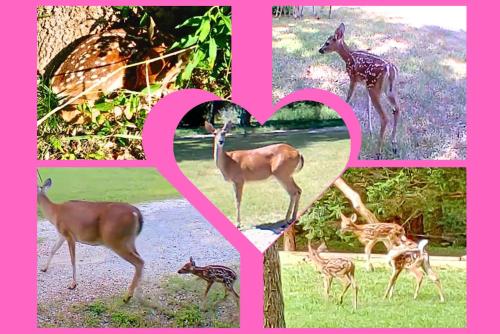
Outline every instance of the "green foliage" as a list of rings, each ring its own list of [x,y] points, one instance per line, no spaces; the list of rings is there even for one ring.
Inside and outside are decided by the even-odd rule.
[[[142,327],[142,320],[140,316],[124,311],[116,311],[112,313],[110,317],[112,326],[114,327],[125,328],[135,328]]]
[[[465,234],[466,226],[466,207],[465,202],[466,194],[465,169],[461,168],[352,168],[343,173],[343,178],[353,189],[359,193],[366,206],[382,221],[396,221],[405,225],[416,219],[423,218],[425,233],[456,236]],[[332,187],[317,201],[313,205],[301,219],[299,224],[307,233],[307,238],[319,238],[330,239],[338,237],[349,238],[338,234],[338,222],[340,218],[340,213],[349,214],[353,212],[350,202],[336,188]]]
[[[180,310],[175,313],[174,319],[176,327],[199,327],[202,321],[202,317],[200,308],[196,305],[186,305],[188,306],[183,306]]]
[[[225,97],[229,95],[228,87],[230,86],[231,64],[231,37],[232,29],[230,8],[216,6],[211,8],[203,15],[190,18],[175,28],[179,28],[189,27],[196,28],[194,31],[173,44],[171,48],[173,50],[194,47],[194,49],[191,53],[187,66],[178,78],[178,82],[180,86],[189,87],[193,87],[191,78],[195,75],[195,70],[202,72],[208,73],[206,84],[215,88],[215,93],[220,96]]]

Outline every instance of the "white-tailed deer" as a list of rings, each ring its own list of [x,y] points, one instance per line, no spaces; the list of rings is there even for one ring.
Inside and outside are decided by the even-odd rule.
[[[393,294],[395,284],[398,277],[402,270],[406,269],[412,273],[416,281],[416,285],[414,295],[414,299],[417,298],[423,279],[424,273],[428,275],[429,277],[436,285],[441,302],[444,302],[444,297],[441,284],[438,275],[435,273],[430,265],[429,256],[425,248],[428,242],[429,241],[424,239],[417,244],[409,240],[401,245],[390,250],[387,255],[387,258],[392,269],[392,274],[390,278],[388,286],[385,293],[384,298],[391,298]]]
[[[308,257],[312,262],[316,268],[321,274],[323,278],[324,292],[325,296],[328,297],[333,278],[339,279],[343,285],[343,289],[339,299],[339,304],[342,304],[344,295],[350,287],[352,287],[353,293],[353,308],[357,310],[357,301],[358,287],[354,277],[355,273],[355,266],[353,261],[346,257],[336,256],[326,259],[320,256],[320,253],[326,250],[326,246],[324,242],[315,250],[311,245],[310,239],[308,242]]]
[[[206,281],[207,282],[207,286],[204,293],[204,303],[206,303],[208,293],[213,284],[217,282],[223,284],[225,289],[225,292],[223,300],[227,298],[228,293],[231,293],[235,299],[235,300],[239,306],[239,297],[238,293],[234,289],[234,284],[237,279],[237,275],[235,271],[225,266],[219,265],[209,265],[201,267],[196,265],[192,257],[190,257],[189,261],[180,269],[178,271],[179,274],[192,274]]]
[[[155,58],[167,53],[168,46],[163,43],[153,46],[145,38],[132,35],[123,29],[115,29],[88,36],[81,40],[56,71],[51,80],[51,85],[54,92],[62,97],[61,104],[86,92],[75,100],[62,111],[62,118],[68,122],[84,123],[86,118],[76,107],[84,102],[96,100],[103,95],[107,95],[119,89],[138,91],[155,82],[161,81],[165,87],[173,83],[183,64],[182,55],[167,58],[129,68],[121,68],[127,65]],[[108,77],[114,70],[116,73]],[[96,86],[87,91],[92,85]]]
[[[365,247],[364,251],[365,253],[367,264],[367,269],[370,271],[374,269],[370,261],[372,248],[379,242],[383,242],[388,251],[392,249],[395,246],[400,245],[403,241],[407,240],[404,229],[400,225],[393,223],[381,223],[359,224],[355,224],[357,218],[357,214],[352,214],[350,218],[348,218],[341,213],[341,233],[352,232]]]
[[[73,290],[76,286],[76,265],[75,250],[77,242],[92,245],[102,245],[112,250],[118,255],[135,267],[135,273],[124,301],[128,302],[133,295],[141,280],[144,262],[138,253],[135,246],[135,240],[141,231],[143,223],[142,213],[135,207],[127,203],[104,202],[70,201],[59,204],[53,203],[46,194],[52,183],[49,177],[42,186],[38,186],[37,200],[45,216],[56,228],[59,234],[59,238],[51,250],[47,263],[41,270],[44,272],[48,270],[52,258],[65,241],[68,243],[73,272],[72,281],[68,288]]]
[[[362,51],[353,51],[348,48],[344,41],[344,35],[345,27],[342,22],[331,37],[330,36],[319,50],[321,54],[333,52],[337,52],[346,64],[346,68],[350,81],[349,89],[347,94],[346,101],[348,104],[358,83],[364,83],[368,91],[368,110],[369,132],[372,133],[371,112],[371,102],[380,116],[380,131],[377,149],[377,158],[381,158],[384,139],[388,118],[381,104],[381,96],[385,95],[393,110],[393,125],[391,137],[392,148],[394,153],[397,153],[397,140],[396,136],[398,121],[400,114],[400,109],[396,90],[397,86],[398,69],[394,64],[378,56]]]
[[[297,149],[287,144],[278,144],[270,145],[250,150],[242,150],[227,152],[224,150],[224,146],[226,134],[230,131],[232,126],[231,122],[225,123],[223,127],[216,130],[212,124],[205,122],[205,127],[208,132],[214,135],[214,145],[213,154],[216,166],[221,172],[225,180],[233,183],[236,201],[237,221],[239,227],[241,223],[240,214],[240,206],[242,198],[244,182],[264,180],[274,176],[287,192],[290,197],[289,205],[285,217],[285,223],[289,222],[290,216],[292,221],[296,219],[300,197],[302,190],[295,182],[293,178],[293,174],[300,171],[303,167],[304,163],[304,159]]]

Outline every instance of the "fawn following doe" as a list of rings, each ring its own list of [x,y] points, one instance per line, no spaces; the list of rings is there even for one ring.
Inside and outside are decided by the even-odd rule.
[[[225,289],[225,292],[223,300],[227,299],[228,292],[233,295],[237,304],[239,305],[239,296],[234,289],[234,284],[237,279],[237,275],[235,271],[225,266],[219,265],[209,265],[201,267],[196,265],[192,257],[190,257],[189,261],[180,269],[178,271],[179,274],[192,274],[206,281],[207,285],[206,289],[204,293],[204,303],[206,303],[209,290],[215,282],[222,283]]]
[[[350,232],[354,234],[363,245],[365,245],[364,251],[367,263],[367,270],[372,271],[373,267],[370,261],[372,248],[379,242],[383,242],[388,251],[392,249],[396,245],[400,245],[403,241],[407,240],[404,229],[400,225],[393,223],[379,223],[359,224],[355,224],[357,218],[357,214],[352,214],[350,218],[348,218],[341,213],[341,232],[343,233]]]
[[[377,149],[377,158],[381,158],[383,144],[388,118],[381,104],[381,97],[383,93],[392,107],[394,120],[391,137],[392,149],[395,154],[397,153],[397,140],[396,136],[398,121],[400,114],[400,109],[396,90],[397,86],[398,70],[396,66],[390,62],[378,56],[362,51],[353,51],[348,48],[344,41],[345,24],[341,23],[332,36],[330,36],[319,50],[321,54],[337,52],[346,64],[346,68],[350,81],[346,101],[348,104],[358,83],[364,83],[368,91],[368,113],[369,133],[372,134],[371,111],[371,104],[372,102],[380,118],[380,131]]]
[[[389,281],[389,283],[385,293],[384,298],[391,298],[393,294],[395,284],[398,277],[402,270],[405,269],[411,272],[415,278],[416,282],[416,286],[414,294],[414,299],[417,298],[423,279],[424,273],[427,274],[434,283],[436,285],[441,302],[445,301],[440,280],[437,274],[435,273],[430,265],[429,256],[425,248],[429,240],[423,239],[417,244],[410,240],[405,241],[402,245],[395,247],[388,252],[387,258],[393,271]]]
[[[234,192],[236,200],[237,222],[239,228],[241,223],[240,214],[240,206],[242,198],[244,182],[264,180],[274,176],[287,192],[290,198],[288,209],[285,216],[285,223],[288,223],[296,219],[302,189],[294,181],[293,174],[298,172],[304,167],[304,159],[297,149],[287,144],[275,144],[249,150],[240,150],[228,152],[224,150],[225,139],[226,135],[232,128],[232,123],[227,121],[222,128],[218,129],[208,122],[205,122],[205,129],[214,136],[213,154],[216,166],[221,172],[225,180],[233,183]]]
[[[46,218],[56,227],[59,237],[51,250],[46,265],[40,270],[46,273],[53,257],[65,241],[68,243],[73,272],[72,281],[68,288],[75,289],[77,284],[76,279],[76,259],[75,254],[76,242],[91,245],[102,245],[112,250],[118,255],[135,267],[135,274],[123,302],[129,302],[141,280],[144,262],[138,253],[135,246],[135,240],[141,231],[143,223],[143,218],[140,210],[130,204],[111,202],[70,201],[59,204],[53,203],[46,194],[52,183],[49,177],[37,191],[37,200]]]
[[[61,104],[74,99],[62,112],[62,116],[65,121],[75,123],[84,123],[89,120],[77,109],[78,105],[89,101],[96,100],[103,95],[107,95],[119,89],[138,91],[155,82],[161,82],[165,89],[174,82],[184,63],[183,55],[156,60],[151,62],[127,68],[124,66],[160,57],[167,53],[168,47],[166,37],[152,45],[145,37],[141,37],[123,29],[114,29],[87,36],[78,43],[76,47],[62,63],[52,77],[51,84],[53,91],[62,97]]]
[[[324,242],[315,250],[311,245],[310,239],[308,242],[308,257],[323,277],[324,292],[326,297],[328,297],[333,278],[339,279],[343,285],[343,290],[339,298],[339,304],[342,304],[344,295],[350,287],[352,287],[353,293],[353,308],[357,310],[357,301],[358,287],[354,277],[355,271],[355,266],[353,261],[346,257],[336,256],[326,259],[321,257],[320,253],[326,250],[326,246]]]

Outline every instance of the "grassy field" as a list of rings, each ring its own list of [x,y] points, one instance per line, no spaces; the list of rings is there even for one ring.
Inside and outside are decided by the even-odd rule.
[[[466,326],[466,270],[446,266],[434,267],[439,274],[443,286],[446,302],[440,304],[435,286],[431,281],[425,278],[422,288],[417,300],[413,300],[414,282],[413,276],[405,272],[401,274],[396,284],[394,295],[391,300],[384,300],[383,295],[390,276],[390,270],[387,266],[375,267],[375,272],[368,272],[363,269],[363,263],[357,262],[356,280],[360,288],[358,298],[358,310],[353,313],[351,289],[346,293],[343,306],[336,303],[341,287],[337,281],[333,282],[329,300],[323,296],[322,278],[313,268],[312,264],[303,262],[298,264],[286,264],[287,253],[281,252],[283,290],[285,305],[285,320],[288,328],[341,328],[378,327],[393,328],[398,327],[413,328],[432,327],[453,328]]]
[[[58,202],[77,199],[82,200],[115,201],[134,203],[170,198],[179,196],[178,192],[153,168],[39,168],[40,176],[44,179],[51,177],[52,181],[52,186],[48,192],[48,195],[53,201]]]
[[[303,189],[300,205],[300,209],[306,208],[324,188],[330,184],[332,179],[340,173],[347,162],[350,150],[350,144],[347,131],[320,131],[313,133],[301,130],[276,133],[261,133],[257,132],[251,135],[237,135],[229,136],[226,141],[225,149],[229,151],[237,149],[249,149],[281,142],[285,142],[299,149],[305,160],[304,168],[294,176],[297,184]],[[226,216],[235,222],[235,202],[232,184],[224,181],[213,160],[213,140],[211,136],[202,138],[177,138],[174,143],[174,150],[177,161],[182,171]],[[275,222],[283,219],[290,199],[287,194],[277,181],[271,178],[265,181],[246,183],[241,206],[242,225],[255,226]]]
[[[275,101],[296,90],[304,88],[321,88],[343,97],[347,96],[348,78],[343,61],[337,54],[321,54],[317,51],[341,21],[346,25],[345,38],[347,45],[354,49],[366,50],[386,58],[398,66],[400,74],[398,90],[399,94],[403,121],[399,129],[399,152],[397,156],[390,153],[390,145],[387,145],[383,158],[412,159],[464,159],[466,152],[466,119],[465,109],[466,91],[466,33],[462,31],[454,31],[434,26],[425,26],[418,28],[401,23],[396,23],[393,19],[365,11],[359,8],[341,8],[333,10],[332,19],[307,17],[300,20],[282,17],[273,21],[273,97]],[[353,96],[352,105],[363,130],[363,145],[360,157],[364,159],[373,159],[377,136],[368,136],[368,122],[366,109],[367,101],[365,90],[359,87]],[[378,133],[379,121],[375,111],[373,111],[374,134]],[[391,113],[387,112],[391,120]]]
[[[190,277],[168,276],[161,281],[155,291],[145,291],[145,300],[141,302],[134,298],[129,304],[123,304],[122,295],[103,299],[93,299],[92,301],[74,304],[69,311],[64,309],[54,314],[53,310],[62,308],[48,303],[38,304],[38,317],[45,320],[39,321],[39,327],[68,327],[101,328],[107,327],[124,328],[146,328],[154,327],[159,328],[182,327],[239,327],[239,310],[232,298],[228,297],[226,301],[222,301],[224,290],[220,284],[215,284],[209,293],[207,305],[203,306],[201,297],[206,286],[204,281]],[[239,292],[239,280],[235,285],[235,290]]]

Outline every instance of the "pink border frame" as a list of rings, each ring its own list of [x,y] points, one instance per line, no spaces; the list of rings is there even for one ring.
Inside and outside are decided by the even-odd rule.
[[[348,332],[352,333],[371,332],[438,332],[442,333],[475,332],[489,332],[498,327],[496,303],[498,299],[496,237],[500,231],[492,209],[497,206],[495,192],[499,185],[497,174],[497,139],[490,134],[497,134],[498,114],[496,106],[489,101],[497,94],[498,56],[497,16],[499,5],[496,1],[462,0],[378,0],[302,1],[296,0],[271,2],[262,0],[246,1],[229,0],[211,1],[196,0],[180,1],[130,1],[126,4],[169,5],[233,5],[234,38],[233,43],[233,100],[247,108],[262,122],[275,110],[271,102],[271,26],[270,5],[293,5],[466,5],[468,9],[467,51],[468,55],[467,111],[468,153],[465,161],[350,161],[350,166],[462,166],[467,167],[468,187],[468,261],[467,329],[262,329],[262,256],[249,242],[225,222],[225,218],[195,189],[186,184],[180,190],[196,207],[206,209],[203,213],[241,251],[242,300],[240,329],[38,329],[36,321],[36,223],[36,201],[33,186],[36,182],[35,168],[44,166],[129,167],[155,166],[159,162],[149,156],[151,147],[147,149],[148,161],[36,161],[36,117],[33,111],[36,101],[34,78],[36,59],[36,10],[36,5],[123,5],[124,1],[12,1],[4,5],[4,16],[1,21],[5,48],[1,55],[4,72],[3,91],[8,93],[4,99],[7,120],[3,132],[3,178],[2,206],[4,217],[2,240],[2,281],[3,297],[1,301],[2,327],[5,331],[24,333],[41,332],[71,332],[75,333],[100,332],[177,332],[192,333],[202,331],[209,333],[229,332],[240,333],[265,332]],[[157,143],[167,157],[172,153],[167,130],[157,140],[167,139]],[[163,175],[173,176],[172,171],[162,170]],[[169,179],[175,185],[186,181]],[[154,114],[152,113],[147,125],[149,129]],[[254,64],[258,64],[260,75],[256,73]],[[31,204],[27,206],[21,204],[28,200]]]

